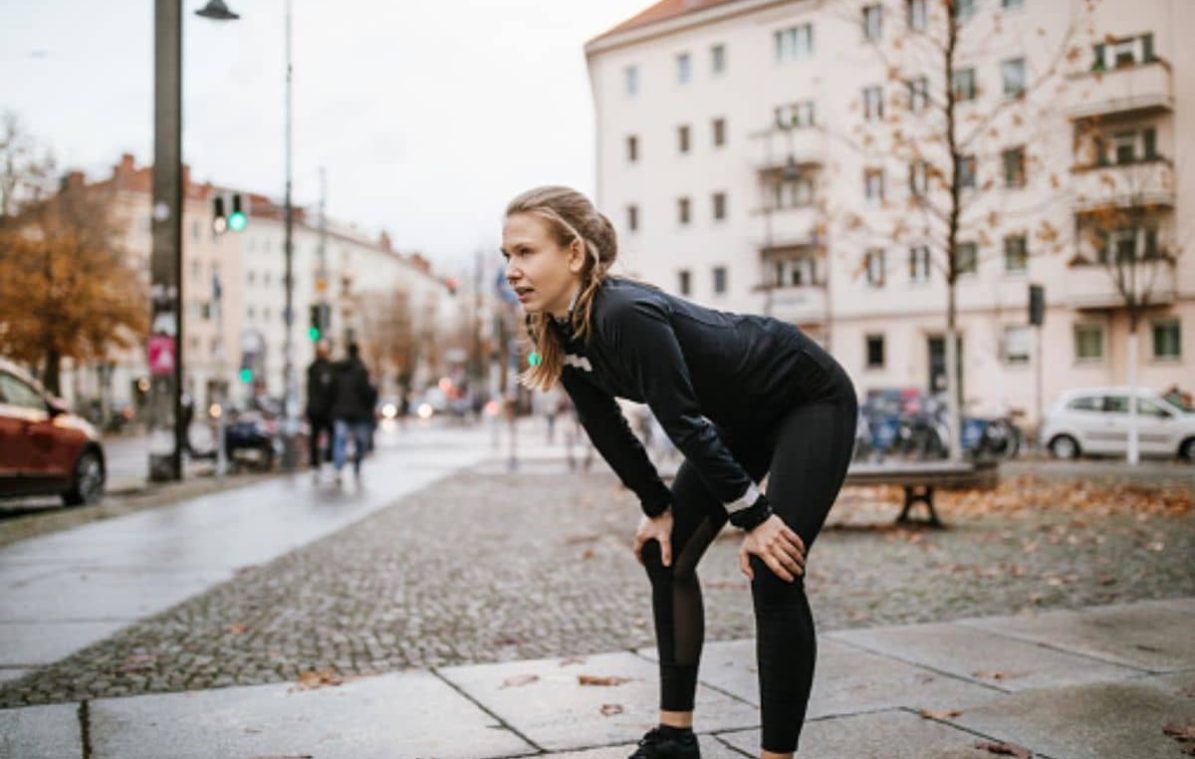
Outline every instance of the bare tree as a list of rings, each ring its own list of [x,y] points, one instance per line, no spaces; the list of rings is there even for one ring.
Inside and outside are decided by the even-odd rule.
[[[0,221],[14,216],[23,202],[34,202],[48,194],[56,169],[54,159],[47,149],[40,152],[36,142],[28,132],[15,112],[5,111],[0,117]]]
[[[970,60],[990,60],[1009,33],[1003,9],[980,8],[968,0],[877,1],[864,7],[850,1],[837,4],[837,16],[859,25],[884,73],[854,101],[852,126],[819,123],[816,128],[871,166],[862,177],[841,176],[841,167],[832,163],[825,181],[863,182],[869,200],[879,213],[859,213],[857,203],[838,207],[822,196],[815,203],[822,220],[817,229],[818,239],[835,236],[835,247],[844,240],[885,240],[909,249],[910,270],[927,279],[932,270],[946,283],[945,376],[951,432],[950,457],[961,458],[961,398],[959,373],[958,282],[992,256],[1023,269],[1030,255],[1058,254],[1067,248],[1067,238],[1046,213],[1064,183],[1043,133],[1056,119],[1059,95],[1067,88],[1063,64],[1082,55],[1083,48],[1076,41],[1099,0],[1073,0],[1067,3],[1071,17],[1056,36],[1041,28],[1016,41],[1020,54],[1001,61],[998,87],[989,86],[991,71],[979,77]],[[1023,195],[1034,200],[1028,203],[990,192],[999,186],[1012,189],[1047,181],[1051,191]],[[852,263],[853,277],[862,276],[875,263],[865,254]]]

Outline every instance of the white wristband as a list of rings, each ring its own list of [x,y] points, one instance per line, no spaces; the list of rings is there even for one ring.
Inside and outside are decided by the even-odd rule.
[[[758,499],[761,494],[755,483],[750,483],[744,495],[738,499],[724,505],[728,512],[734,512],[751,507]]]

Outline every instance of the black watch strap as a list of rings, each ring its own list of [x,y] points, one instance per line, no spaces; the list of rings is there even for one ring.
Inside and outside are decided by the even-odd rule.
[[[768,519],[773,513],[770,504],[762,492],[751,506],[730,513],[729,518],[730,523],[736,527],[749,531]]]

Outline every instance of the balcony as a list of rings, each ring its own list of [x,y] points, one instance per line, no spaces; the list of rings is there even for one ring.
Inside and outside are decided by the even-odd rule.
[[[1125,297],[1115,283],[1118,273],[1118,267],[1095,263],[1071,266],[1061,283],[1059,297],[1069,306],[1079,309],[1113,309],[1125,307]],[[1128,282],[1135,276],[1136,286],[1125,291],[1136,294],[1139,299],[1147,297],[1151,305],[1173,304],[1176,294],[1176,274],[1174,266],[1165,260],[1139,260],[1133,264],[1126,264],[1119,272]]]
[[[1167,159],[1158,159],[1124,164],[1077,168],[1073,172],[1072,186],[1076,213],[1085,213],[1105,208],[1127,208],[1136,207],[1173,208],[1175,201],[1175,179],[1173,166]]]
[[[1172,111],[1174,106],[1170,65],[1160,59],[1151,62],[1098,71],[1073,74],[1068,77],[1068,86],[1063,94],[1066,114],[1072,121],[1105,117],[1139,116]]]
[[[758,209],[752,212],[758,228],[756,247],[765,252],[770,250],[807,247],[815,248],[819,245],[818,228],[819,212],[815,206],[803,206],[794,208]]]
[[[791,155],[801,170],[806,171],[817,169],[823,165],[827,138],[825,132],[815,127],[786,129],[774,127],[755,133],[751,136],[761,142],[757,154],[762,156],[756,164],[757,171],[762,175],[782,173]]]
[[[781,287],[773,286],[762,286],[766,305],[770,301],[770,315],[775,318],[798,325],[802,324],[821,323],[827,321],[827,297],[825,287],[818,285]]]

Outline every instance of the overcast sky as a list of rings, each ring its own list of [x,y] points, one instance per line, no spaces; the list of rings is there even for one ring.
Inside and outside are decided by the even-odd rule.
[[[294,116],[294,175],[296,203],[313,205],[318,197],[318,166],[328,167],[330,215],[375,230],[388,229],[401,249],[421,249],[446,268],[481,245],[496,249],[502,208],[509,197],[535,184],[564,183],[591,194],[594,186],[593,109],[582,44],[652,2],[644,0],[293,0]],[[61,163],[102,178],[122,152],[132,152],[141,164],[152,161],[153,0],[0,0],[0,110],[15,110],[38,141],[53,150]],[[242,19],[219,24],[193,15],[207,0],[184,0],[184,153],[195,177],[281,197],[284,185],[284,0],[226,0]]]

